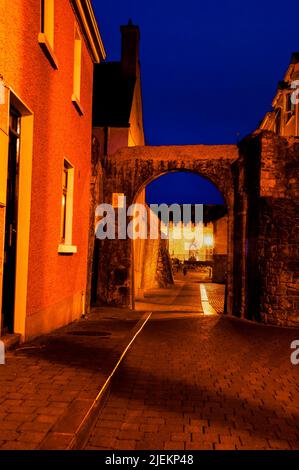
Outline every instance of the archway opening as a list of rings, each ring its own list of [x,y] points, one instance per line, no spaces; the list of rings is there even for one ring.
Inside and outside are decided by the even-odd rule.
[[[148,236],[144,241],[138,238],[133,240],[133,266],[132,273],[133,295],[133,306],[138,310],[186,311],[202,313],[223,313],[226,309],[225,301],[228,264],[228,214],[227,205],[223,195],[211,181],[197,173],[189,171],[170,171],[162,174],[156,178],[147,182],[138,192],[135,198],[135,204],[145,204],[148,216],[146,220]],[[150,218],[155,216],[161,229],[159,238],[151,239]],[[168,219],[164,220],[161,205],[169,208]],[[180,209],[180,213],[173,211],[174,206]]]

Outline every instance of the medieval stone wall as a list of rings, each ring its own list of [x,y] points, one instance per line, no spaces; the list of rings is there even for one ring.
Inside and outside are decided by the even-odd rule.
[[[299,202],[280,198],[264,198],[261,202],[259,213],[259,222],[260,230],[257,247],[257,255],[259,259],[259,281],[258,286],[260,290],[260,312],[263,322],[281,325],[299,326],[299,239],[298,235],[299,219]]]
[[[174,281],[173,278],[172,266],[168,248],[168,241],[166,240],[160,239],[159,248],[159,253],[157,267],[156,279],[159,287],[165,287],[170,284],[173,284]]]
[[[165,287],[173,282],[171,262],[168,250],[167,240],[161,239],[161,234],[159,230],[158,239],[151,239],[149,221],[155,220],[155,222],[160,228],[160,222],[156,214],[154,214],[146,204],[145,197],[145,190],[143,189],[136,199],[136,204],[143,204],[146,209],[147,218],[143,219],[139,219],[139,226],[141,223],[145,226],[139,228],[139,230],[147,234],[147,238],[136,238],[133,242],[133,267],[134,279],[133,279],[135,299],[142,298],[146,290],[158,287]]]
[[[260,320],[266,323],[285,325],[299,325],[299,312],[298,303],[299,295],[298,256],[299,250],[298,221],[299,188],[298,183],[299,139],[280,137],[268,131],[253,134],[240,145],[240,157],[236,165],[235,182],[236,196],[234,252],[235,250],[234,291],[235,310],[247,318]],[[246,255],[240,257],[239,265],[237,259],[242,251]],[[242,275],[242,282],[238,277]]]
[[[260,300],[260,312],[263,322],[294,326],[299,324],[299,236],[298,232],[299,222],[299,181],[298,177],[299,157],[299,138],[292,137],[288,138],[279,137],[267,132],[263,137],[261,160],[261,199],[259,207],[259,230],[257,248],[257,254],[259,261]]]
[[[141,290],[138,290],[139,296],[143,295],[146,290],[159,287],[166,287],[168,285],[173,283],[172,268],[167,246],[167,241],[160,238],[155,240],[148,239],[143,241],[144,243],[144,257],[142,267],[142,279]]]
[[[139,147],[120,150],[105,161],[103,181],[105,203],[111,203],[114,192],[123,193],[127,198],[128,205],[135,201],[137,196],[150,181],[169,171],[187,170],[195,172],[211,180],[222,193],[226,201],[228,214],[227,257],[227,313],[253,320],[282,325],[299,325],[298,297],[298,207],[299,185],[298,181],[299,139],[279,137],[269,131],[255,132],[240,143],[238,150],[233,146]],[[126,306],[134,304],[134,289],[132,281],[132,240],[105,240],[101,249],[100,267],[99,274],[98,296],[106,302]],[[164,265],[161,261],[166,252],[165,247],[149,240],[144,251],[143,286],[152,286],[154,282],[162,285],[168,280]]]
[[[94,251],[96,250],[95,239],[95,213],[97,205],[101,203],[103,199],[103,176],[102,163],[104,155],[103,140],[104,142],[103,135],[100,129],[96,129],[94,133],[92,145],[91,177],[90,186],[89,222],[88,245],[87,270],[87,276],[86,299],[85,305],[86,313],[89,313],[91,304],[95,304],[97,295],[96,291],[98,282],[98,262],[99,264],[98,254]]]

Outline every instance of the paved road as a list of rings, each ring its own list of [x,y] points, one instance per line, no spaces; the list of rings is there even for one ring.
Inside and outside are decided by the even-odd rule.
[[[238,322],[217,316],[204,316],[200,308],[198,283],[186,280],[181,282],[167,292],[156,291],[146,298],[147,305],[156,306],[152,318],[135,342],[115,378],[108,400],[89,437],[86,449],[142,450],[187,449],[299,449],[299,366],[292,366],[289,359],[291,341],[299,337],[299,331]]]
[[[182,312],[187,313],[203,314],[200,296],[200,277],[195,275],[188,275],[187,282],[182,275],[176,281],[174,285],[172,285],[167,289],[163,288],[159,289],[152,289],[147,292],[142,300],[136,302],[135,310],[139,310],[151,311],[157,313],[169,313],[169,312],[182,314]]]

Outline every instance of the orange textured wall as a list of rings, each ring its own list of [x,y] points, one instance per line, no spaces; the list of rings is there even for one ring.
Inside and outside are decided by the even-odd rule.
[[[54,48],[59,66],[58,70],[54,70],[38,43],[38,34],[40,30],[40,2],[35,0],[15,0],[13,4],[7,0],[0,0],[2,7],[4,2],[5,17],[0,20],[0,29],[5,28],[6,33],[2,38],[0,64],[0,74],[4,75],[4,80],[34,113],[33,161],[31,217],[27,314],[33,315],[85,289],[88,230],[91,139],[91,113],[93,65],[84,40],[82,40],[82,73],[81,104],[85,113],[81,117],[71,101],[73,89],[74,29],[76,21],[69,0],[55,1],[55,40]],[[70,256],[59,255],[57,251],[60,237],[61,193],[63,162],[66,157],[75,168],[73,230],[73,242],[78,248],[78,253]]]

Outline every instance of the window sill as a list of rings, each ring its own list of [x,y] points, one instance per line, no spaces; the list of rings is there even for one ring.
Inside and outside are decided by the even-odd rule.
[[[48,40],[46,35],[43,33],[39,33],[38,36],[38,40],[39,44],[54,69],[57,70],[58,68],[58,61],[56,56]]]
[[[84,111],[79,99],[77,97],[74,93],[72,96],[72,102],[75,107],[80,115],[82,116],[84,113]]]
[[[58,249],[58,253],[61,254],[73,254],[77,253],[77,246],[72,245],[60,244],[59,243]]]

